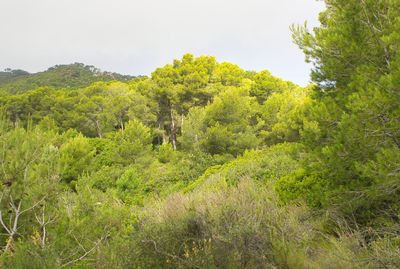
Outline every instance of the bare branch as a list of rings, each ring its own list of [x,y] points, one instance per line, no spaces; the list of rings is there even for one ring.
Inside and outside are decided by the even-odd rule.
[[[4,162],[5,158],[5,154],[6,150],[5,151],[6,145],[6,143],[4,143],[3,146],[3,152],[1,161],[3,173],[6,181],[8,181],[7,173],[6,172]]]
[[[5,230],[6,230],[9,235],[11,234],[11,233],[7,226],[4,224],[2,216],[2,212],[0,209],[0,223]]]
[[[83,255],[76,259],[66,263],[60,266],[63,267],[64,267],[75,263],[82,260],[88,255],[92,252],[98,247],[101,242],[109,236],[109,233],[107,233],[107,234],[99,239],[96,243],[90,250],[85,252]]]
[[[34,208],[42,202],[47,198],[47,195],[45,195],[42,199],[37,202],[32,206],[26,209],[21,211],[19,214],[20,215],[24,213],[33,209]]]

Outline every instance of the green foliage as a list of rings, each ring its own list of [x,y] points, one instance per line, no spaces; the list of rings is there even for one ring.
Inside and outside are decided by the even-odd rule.
[[[62,168],[62,180],[71,187],[74,187],[74,185],[78,179],[79,176],[90,168],[94,158],[95,151],[94,147],[90,145],[88,139],[79,134],[79,135],[67,141],[61,146],[60,151],[60,164]]]
[[[76,183],[76,192],[66,192],[59,196],[58,203],[58,208],[56,221],[49,227],[48,232],[49,243],[47,243],[57,254],[56,259],[61,266],[84,268],[90,267],[92,259],[98,247],[106,242],[111,237],[117,235],[122,228],[124,221],[129,222],[131,219],[130,214],[111,196],[92,188],[88,178],[83,177]]]
[[[37,128],[28,127],[28,129],[18,128],[10,128],[6,120],[0,119],[0,160],[2,171],[2,179],[0,203],[0,220],[2,233],[0,239],[4,255],[9,255],[18,239],[24,238],[36,231],[42,229],[41,221],[36,221],[34,216],[40,214],[45,218],[45,208],[47,213],[54,211],[54,202],[60,190],[59,179],[59,153],[57,148],[52,145],[54,134],[50,132],[44,132]],[[45,237],[44,233],[40,233],[41,238]]]
[[[115,165],[107,166],[109,165],[105,165],[98,168],[93,168],[94,171],[89,175],[88,176],[90,177],[90,181],[93,187],[102,191],[105,192],[108,190],[111,190],[116,188],[116,182],[120,176],[124,173],[125,169],[125,168],[119,165]]]
[[[158,160],[162,163],[167,163],[174,160],[176,157],[176,155],[170,143],[166,143],[159,146],[158,151]]]
[[[194,106],[204,106],[212,97],[213,90],[206,86],[209,82],[216,63],[214,57],[203,56],[194,59],[192,54],[185,54],[181,60],[174,60],[173,65],[169,64],[161,68],[157,68],[152,74],[152,80],[155,86],[150,93],[152,97],[158,105],[157,112],[157,121],[158,129],[166,132],[175,151],[178,136],[179,128],[177,119],[187,114],[189,109]],[[165,137],[163,137],[163,143],[166,142]]]
[[[383,230],[392,230],[398,221],[397,214],[398,203],[396,191],[398,183],[396,167],[388,168],[387,164],[393,162],[398,150],[398,139],[400,132],[398,121],[400,100],[396,92],[400,83],[398,71],[400,54],[393,45],[398,39],[400,1],[337,1],[328,1],[327,10],[320,15],[321,27],[314,29],[314,34],[310,34],[305,28],[293,29],[295,40],[305,53],[308,60],[314,63],[312,78],[318,85],[314,90],[315,101],[306,108],[304,119],[304,128],[300,132],[309,151],[304,161],[304,169],[293,175],[289,175],[279,187],[284,197],[303,197],[313,206],[328,208],[346,216],[351,221],[362,225],[379,227]]]
[[[118,197],[124,201],[129,204],[143,204],[144,189],[143,191],[144,185],[144,181],[141,174],[133,167],[127,169],[116,182],[116,186],[117,192]]]
[[[280,207],[272,189],[257,187],[249,181],[243,180],[235,187],[220,186],[212,191],[202,191],[187,195],[175,194],[163,201],[158,201],[146,208],[131,234],[120,239],[106,251],[99,253],[102,268],[116,267],[129,268],[262,268],[266,266],[274,268],[329,268],[333,265],[342,268],[380,268],[396,266],[398,250],[385,239],[378,240],[375,244],[368,246],[358,232],[344,229],[344,232],[336,237],[326,235],[322,236],[318,226],[306,220],[311,217],[304,206]]]
[[[227,86],[240,86],[242,80],[245,76],[245,71],[238,66],[227,62],[224,62],[219,64],[215,67],[215,71],[213,72],[213,76],[212,78],[214,82],[220,82],[222,85]]]
[[[132,121],[128,122],[124,129],[119,130],[115,135],[113,142],[108,145],[111,146],[114,153],[113,157],[113,161],[122,165],[129,165],[129,164],[145,162],[148,157],[151,156],[151,140],[150,129],[137,120]]]
[[[184,149],[188,150],[197,149],[200,147],[198,142],[206,139],[204,134],[208,127],[205,124],[205,117],[206,113],[204,108],[200,107],[194,107],[189,110],[188,114],[184,120],[184,124],[182,126],[182,134],[180,138],[180,141]]]
[[[215,57],[186,54],[180,59],[155,70],[150,78],[132,78],[103,72],[80,64],[56,67],[36,75],[17,70],[0,71],[0,110],[7,120],[0,117],[0,167],[2,179],[0,203],[0,268],[56,268],[60,267],[101,268],[333,268],[399,268],[400,154],[400,99],[398,93],[400,82],[400,58],[397,47],[400,40],[400,1],[326,0],[327,10],[320,15],[321,26],[311,34],[304,28],[293,28],[294,39],[314,65],[312,79],[316,83],[303,88],[273,76],[267,71],[246,71],[231,63],[217,63]]]
[[[183,152],[170,152],[174,155],[168,158],[169,162],[163,163],[158,160],[154,161],[147,167],[143,168],[139,168],[142,175],[146,180],[146,190],[148,195],[155,195],[163,197],[175,192],[181,191],[203,174],[207,169],[209,167],[218,163],[218,161],[212,156],[199,150],[195,150],[189,153]],[[171,150],[170,145],[166,146]]]
[[[253,113],[253,99],[248,96],[248,92],[246,88],[228,88],[216,96],[213,103],[204,108],[204,112],[197,110],[191,112],[188,125],[189,127],[196,125],[195,133],[191,134],[194,139],[195,144],[198,142],[200,146],[204,151],[214,155],[217,154],[229,154],[236,156],[242,153],[247,149],[255,148],[259,143],[254,133],[254,129],[250,125],[251,118]],[[202,121],[199,125],[199,120]]]
[[[53,252],[50,247],[46,247],[40,246],[39,240],[36,236],[32,236],[29,241],[22,244],[17,245],[14,252],[12,256],[10,255],[3,256],[1,260],[2,265],[4,268],[17,269],[31,268],[36,269],[49,269],[60,268],[59,260],[57,260],[57,254]]]
[[[260,108],[260,114],[258,126],[260,137],[264,140],[264,144],[271,145],[284,142],[296,142],[300,140],[300,131],[303,126],[303,113],[304,107],[312,101],[308,96],[307,90],[299,87],[293,87],[292,89],[281,93],[273,93],[264,103]]]
[[[16,78],[20,76],[25,76],[29,75],[29,73],[23,70],[17,69],[18,70],[13,70],[9,68],[8,68],[1,72],[0,73],[0,84],[4,84],[9,82],[11,80]]]
[[[218,182],[229,185],[236,185],[244,178],[250,178],[261,185],[269,184],[278,180],[283,177],[300,168],[299,158],[303,151],[303,146],[300,144],[295,144],[285,143],[261,150],[246,151],[243,155],[230,162],[223,165],[210,167],[204,174],[186,188],[186,191],[201,188],[207,188],[211,187]]]
[[[0,89],[14,94],[17,93],[22,93],[40,87],[53,87],[58,89],[62,88],[75,89],[85,87],[97,81],[110,81],[117,80],[126,82],[135,78],[134,77],[121,75],[116,73],[103,72],[93,66],[86,66],[80,63],[76,63],[68,65],[59,65],[52,67],[45,71],[33,74],[30,74],[21,70],[11,70],[8,72],[0,72]]]
[[[287,82],[282,80],[276,77],[272,76],[270,72],[266,70],[264,70],[254,75],[254,82],[251,87],[250,95],[256,97],[258,102],[261,104],[266,100],[267,100],[270,95],[274,93],[281,93],[288,90],[293,87],[295,87],[291,82]]]
[[[328,206],[331,201],[327,199],[326,193],[325,192],[327,183],[324,176],[317,173],[312,174],[308,173],[304,168],[300,168],[279,179],[276,184],[275,187],[282,201],[289,201],[297,199],[306,199],[307,204],[315,208],[319,208],[321,205]]]
[[[77,90],[54,90],[54,88],[40,88],[28,91],[20,95],[12,95],[0,97],[0,105],[4,106],[7,115],[16,125],[20,121],[24,124],[30,119],[37,123],[46,117],[51,120],[63,131],[73,128],[90,137],[103,137],[108,133],[115,131],[115,129],[123,129],[126,122],[132,119],[139,119],[146,123],[153,123],[156,117],[149,107],[154,106],[147,97],[138,92],[136,89],[132,89],[126,84],[118,82],[97,82],[85,88]]]

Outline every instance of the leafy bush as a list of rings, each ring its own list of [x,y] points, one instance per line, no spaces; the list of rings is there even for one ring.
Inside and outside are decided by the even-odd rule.
[[[269,268],[397,268],[399,250],[394,242],[383,238],[377,240],[372,244],[367,243],[361,233],[342,226],[340,232],[333,236],[322,233],[320,229],[324,219],[312,221],[311,212],[301,205],[281,206],[271,187],[260,188],[248,180],[243,180],[235,187],[220,186],[212,190],[200,191],[186,195],[173,194],[168,199],[151,204],[142,212],[131,234],[118,238],[99,253],[97,267],[104,268]]]

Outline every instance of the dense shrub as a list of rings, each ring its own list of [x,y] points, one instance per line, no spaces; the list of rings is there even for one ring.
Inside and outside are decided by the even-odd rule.
[[[97,267],[102,268],[299,268],[397,268],[399,249],[389,241],[382,238],[369,245],[360,233],[342,226],[341,232],[334,235],[323,234],[320,229],[324,219],[313,221],[311,214],[303,205],[280,206],[273,190],[267,187],[261,189],[248,180],[242,180],[237,187],[220,186],[211,191],[202,191],[186,195],[178,194],[171,195],[168,199],[151,204],[142,212],[131,234],[119,239],[99,253]],[[117,259],[115,250],[119,255]]]

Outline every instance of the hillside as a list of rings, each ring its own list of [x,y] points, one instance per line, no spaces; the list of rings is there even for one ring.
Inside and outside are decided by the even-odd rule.
[[[23,70],[17,69],[18,70],[6,69],[4,71],[0,72],[0,85],[9,83],[18,78],[22,77],[26,77],[30,75],[29,73]]]
[[[75,64],[63,65],[58,65],[49,68],[45,71],[31,74],[22,70],[15,70],[7,69],[3,72],[0,72],[0,90],[13,94],[21,93],[40,87],[53,87],[57,89],[64,88],[71,89],[75,89],[88,86],[93,83],[99,81],[111,81],[115,80],[125,82],[127,82],[135,78],[134,76],[117,74],[119,73],[104,72],[92,66],[85,65],[81,63],[73,63]]]

